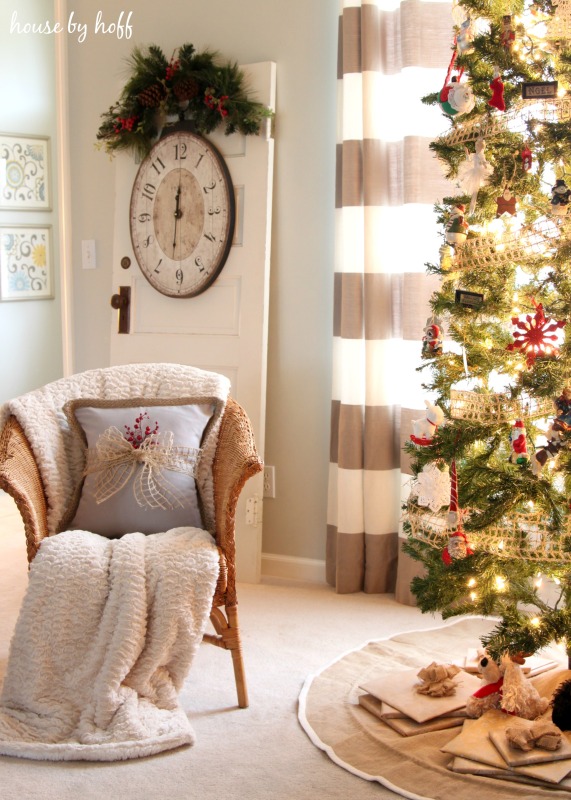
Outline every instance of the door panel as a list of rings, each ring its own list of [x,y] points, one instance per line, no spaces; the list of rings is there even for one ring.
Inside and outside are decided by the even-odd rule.
[[[264,458],[267,343],[273,162],[273,142],[269,120],[260,136],[231,135],[215,132],[208,136],[225,158],[235,191],[237,216],[235,233],[229,257],[219,277],[205,293],[192,298],[169,298],[154,290],[139,271],[132,249],[129,232],[129,206],[131,189],[139,166],[129,156],[119,154],[116,159],[116,181],[113,280],[111,295],[127,284],[131,289],[130,334],[117,334],[117,312],[112,312],[110,364],[155,361],[178,362],[225,374],[232,383],[231,394],[245,409],[253,424],[258,450]],[[263,476],[258,475],[248,481],[240,499],[237,515],[237,568],[239,581],[258,582],[260,577],[262,529],[261,515],[246,523],[246,503],[257,495],[259,510],[263,493]],[[254,97],[273,108],[275,99],[275,63],[265,62],[242,67]],[[120,265],[126,255],[132,265],[126,269]]]

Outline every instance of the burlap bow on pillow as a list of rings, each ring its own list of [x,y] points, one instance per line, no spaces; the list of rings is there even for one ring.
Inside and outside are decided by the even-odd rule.
[[[139,506],[165,510],[184,507],[184,497],[174,488],[165,475],[165,471],[179,472],[194,477],[201,450],[195,448],[175,446],[173,432],[151,433],[136,447],[127,441],[119,429],[113,426],[107,429],[98,439],[95,449],[88,449],[86,466],[84,474],[97,474],[94,493],[97,504],[103,503],[122,489],[133,479],[133,494]]]

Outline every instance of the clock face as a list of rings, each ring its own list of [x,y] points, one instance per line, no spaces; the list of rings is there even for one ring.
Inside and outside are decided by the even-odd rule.
[[[214,146],[203,138],[188,131],[180,130],[168,134],[157,142],[140,166],[132,190],[130,208],[130,227],[133,249],[142,272],[155,289],[166,295],[174,297],[191,297],[204,291],[216,279],[228,256],[234,234],[235,212],[234,190],[226,164]]]

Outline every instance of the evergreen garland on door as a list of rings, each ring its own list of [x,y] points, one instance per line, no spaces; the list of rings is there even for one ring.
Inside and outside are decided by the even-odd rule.
[[[571,324],[571,191],[571,20],[564,4],[548,0],[460,0],[453,7],[450,63],[443,65],[442,84],[422,102],[442,108],[449,128],[430,145],[457,192],[436,205],[437,222],[443,237],[440,263],[426,265],[429,272],[441,275],[441,287],[431,298],[432,317],[442,321],[441,348],[433,353],[423,351],[426,390],[432,402],[445,410],[446,418],[428,444],[407,443],[414,474],[424,479],[428,465],[455,465],[457,484],[457,512],[420,505],[414,485],[405,509],[406,552],[425,566],[424,575],[412,581],[412,589],[423,612],[441,612],[445,618],[468,613],[499,617],[500,621],[483,643],[495,659],[504,653],[530,655],[554,640],[571,653]],[[470,547],[450,549],[459,531]]]
[[[237,132],[247,135],[259,133],[263,120],[272,116],[273,112],[265,105],[252,99],[248,93],[244,74],[235,63],[222,61],[216,52],[209,51],[197,52],[192,44],[186,43],[178,49],[168,61],[161,48],[153,44],[145,48],[135,47],[128,62],[131,74],[121,93],[118,101],[102,114],[102,121],[96,137],[110,154],[118,150],[134,151],[144,158],[165,127],[182,120],[191,120],[195,131],[200,134],[208,133],[222,125],[226,134]]]

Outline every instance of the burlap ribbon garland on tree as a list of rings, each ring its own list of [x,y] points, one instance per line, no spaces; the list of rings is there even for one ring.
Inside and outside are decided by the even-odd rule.
[[[111,426],[99,437],[95,449],[91,448],[87,449],[87,460],[84,475],[96,474],[94,493],[95,500],[100,505],[122,489],[133,479],[133,493],[138,506],[154,509],[170,510],[184,507],[184,495],[165,477],[164,470],[182,473],[194,478],[201,450],[195,448],[175,446],[173,432],[150,433],[137,448],[128,442],[118,428]]]

